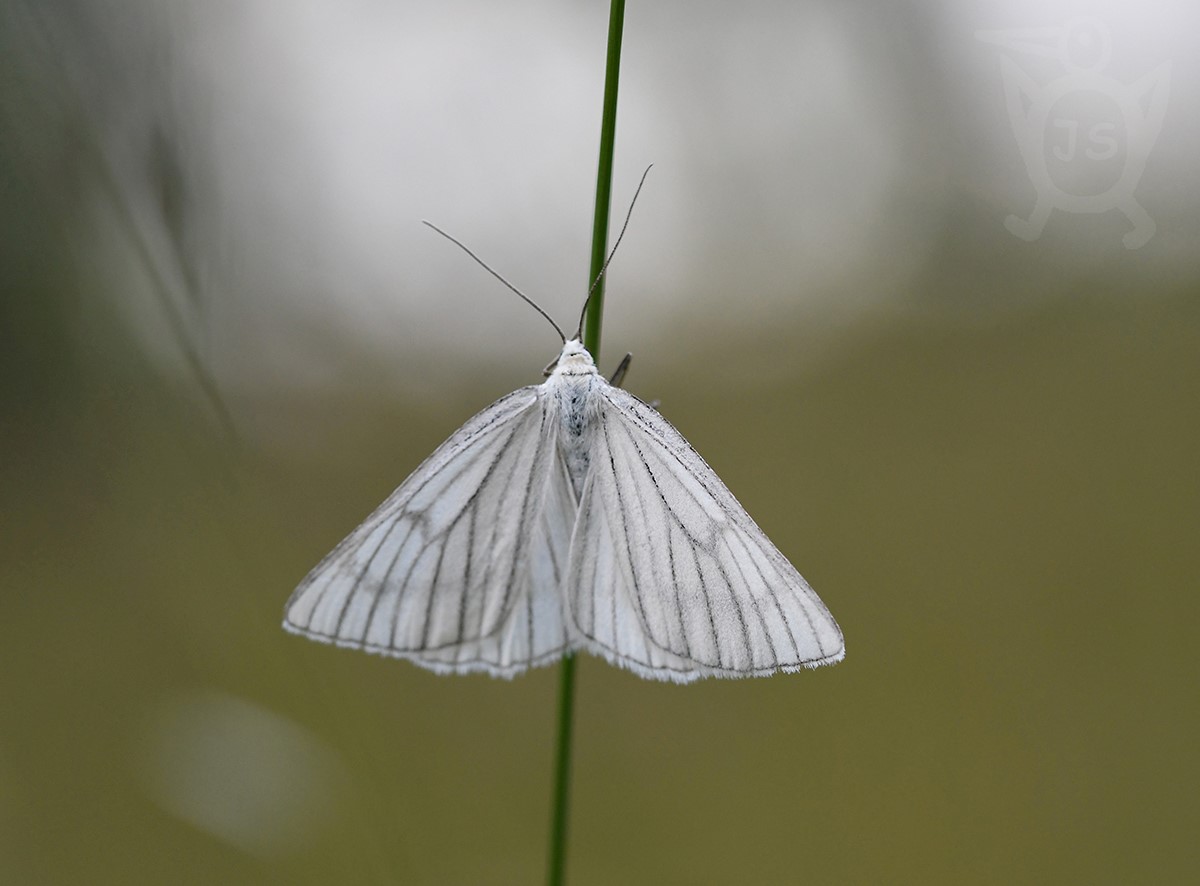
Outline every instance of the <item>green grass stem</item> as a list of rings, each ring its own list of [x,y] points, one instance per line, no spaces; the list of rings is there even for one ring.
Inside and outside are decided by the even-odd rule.
[[[611,0],[596,193],[590,268],[587,285],[591,287],[603,268],[607,253],[621,45],[623,32],[624,0]],[[573,655],[566,655],[561,663],[558,718],[558,734],[552,803],[549,863],[547,881],[550,886],[560,886],[564,883],[569,809],[573,722],[575,659]],[[583,330],[583,343],[595,360],[599,359],[605,281],[600,279],[588,304]]]

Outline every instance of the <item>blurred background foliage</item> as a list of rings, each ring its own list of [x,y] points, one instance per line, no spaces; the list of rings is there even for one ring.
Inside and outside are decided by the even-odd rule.
[[[623,207],[644,164],[657,163],[610,278],[603,365],[635,351],[630,388],[656,399],[818,590],[846,631],[848,658],[834,669],[750,682],[657,686],[588,658],[581,662],[570,874],[572,883],[1184,883],[1199,874],[1196,641],[1200,500],[1200,183],[1196,9],[1177,3],[630,4],[614,202]],[[405,664],[306,643],[279,630],[282,606],[294,584],[446,435],[486,402],[532,381],[558,350],[545,324],[416,220],[447,225],[567,324],[584,293],[606,9],[600,2],[404,3],[263,0],[249,4],[10,0],[0,10],[0,875],[2,883],[530,883],[543,876],[557,674],[545,668],[513,681],[439,678]],[[1064,75],[1061,56],[1017,54],[975,38],[978,30],[1060,26],[1086,12],[1113,50],[1105,74],[1126,85],[1171,62],[1165,122],[1154,140],[1100,88],[1059,111],[1084,125],[1109,124],[1120,152],[1051,168],[1080,193],[1107,193],[1132,155],[1150,145],[1136,194],[1158,229],[1144,247],[1125,249],[1125,215],[1053,212],[1039,240],[1024,242],[1004,229],[1006,215],[1028,216],[1036,195],[1005,101],[1002,56],[1044,87]]]

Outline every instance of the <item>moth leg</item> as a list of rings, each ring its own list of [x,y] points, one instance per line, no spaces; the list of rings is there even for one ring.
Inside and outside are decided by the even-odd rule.
[[[627,372],[632,359],[632,353],[627,353],[618,366],[609,381],[610,385],[616,387],[620,387]]]
[[[620,387],[631,363],[632,357],[632,353],[627,353],[620,363],[609,381],[610,385],[616,387]],[[660,400],[656,399],[646,403],[651,408],[658,411],[661,404]]]

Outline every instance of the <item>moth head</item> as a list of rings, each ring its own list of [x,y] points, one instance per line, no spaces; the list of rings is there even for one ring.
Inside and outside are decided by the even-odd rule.
[[[566,341],[558,358],[545,368],[544,375],[549,376],[557,370],[575,369],[577,373],[580,368],[594,368],[594,362],[590,354],[577,337]]]
[[[578,357],[582,355],[588,362],[592,362],[591,356],[578,338],[574,338],[565,342],[559,358],[559,363],[569,358]]]

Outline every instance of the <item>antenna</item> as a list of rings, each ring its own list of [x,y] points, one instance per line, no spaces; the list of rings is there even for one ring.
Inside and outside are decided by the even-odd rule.
[[[583,325],[589,303],[592,296],[604,275],[618,248],[629,224],[634,206],[645,182],[647,176],[653,164],[646,166],[632,199],[623,224],[615,243],[587,294],[580,316],[579,324],[574,339],[580,339]]]
[[[531,306],[553,326],[565,345],[567,339],[562,330],[549,314],[545,311],[535,302],[488,265],[471,250],[460,241],[443,230],[426,219],[421,222],[459,247],[480,265],[514,293]]]

